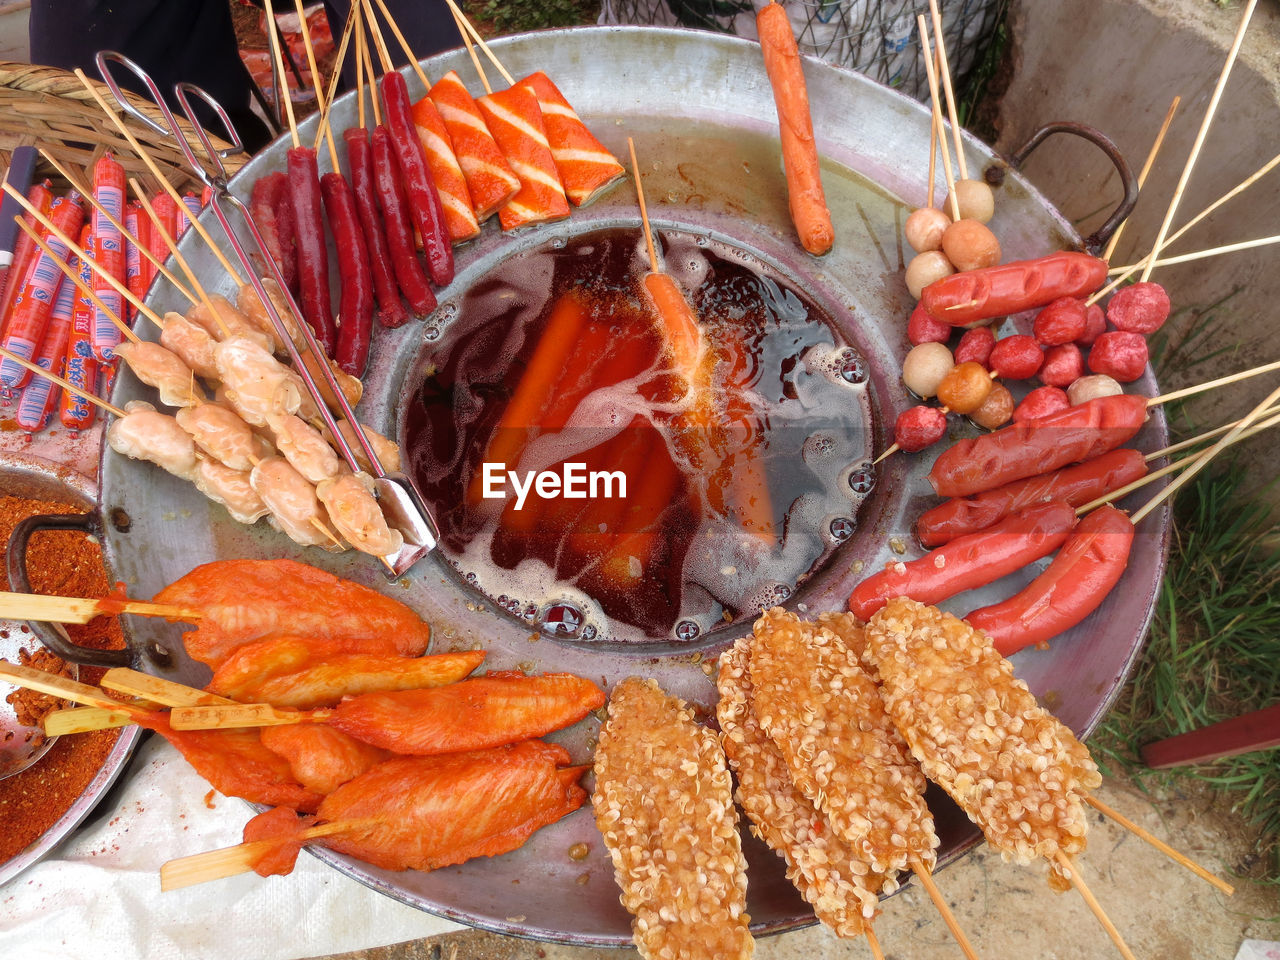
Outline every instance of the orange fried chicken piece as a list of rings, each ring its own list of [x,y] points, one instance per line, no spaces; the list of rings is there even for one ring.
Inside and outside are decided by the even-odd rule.
[[[328,795],[318,814],[322,826],[351,826],[314,841],[382,868],[392,870],[432,870],[480,856],[495,856],[518,848],[536,829],[554,822],[580,807],[587,797],[578,782],[588,766],[567,766],[571,756],[562,746],[531,740],[503,747],[431,757],[398,758],[386,761]],[[288,872],[302,842],[302,835],[315,821],[273,811],[253,819],[245,828],[245,841],[277,838],[281,846],[264,850],[257,861],[260,874]]]
[[[604,691],[587,679],[563,673],[530,676],[506,670],[436,688],[368,694],[343,701],[334,710],[329,722],[333,727],[360,740],[401,754],[428,755],[486,748],[536,737],[575,723],[605,703]]]
[[[288,761],[263,745],[256,729],[177,731],[170,727],[167,714],[139,710],[133,713],[137,723],[158,733],[175,746],[194,769],[222,794],[273,806],[287,806],[310,813],[316,809],[322,798],[320,793],[306,788],[294,777]]]
[[[263,847],[254,860],[253,868],[260,876],[285,875],[291,872],[303,844],[302,832],[314,823],[315,817],[299,817],[295,811],[287,807],[277,807],[255,816],[248,821],[242,835],[245,843],[262,843]],[[266,841],[280,841],[268,845]]]
[[[393,654],[323,651],[317,655],[311,641],[290,636],[240,647],[216,672],[207,690],[243,702],[266,702],[278,707],[309,708],[333,705],[344,697],[383,691],[416,689],[440,686],[461,680],[479,666],[485,655],[483,651],[464,651],[410,658]],[[320,646],[327,647],[334,641],[324,641]]]
[[[416,657],[428,648],[431,627],[407,606],[376,591],[294,560],[221,560],[202,565],[157,593],[154,602],[199,608],[204,614],[196,630],[184,634],[185,647],[190,656],[216,668],[236,649],[246,643],[284,635],[374,641],[383,652]]]
[[[357,740],[327,725],[303,724],[260,728],[260,734],[263,745],[286,760],[294,777],[308,789],[326,795],[390,757],[389,752]]]

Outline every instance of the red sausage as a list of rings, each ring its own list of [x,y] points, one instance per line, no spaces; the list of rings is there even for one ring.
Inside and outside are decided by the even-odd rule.
[[[441,202],[429,169],[422,144],[417,134],[406,84],[403,76],[393,70],[383,74],[381,87],[386,113],[387,126],[390,132],[397,162],[406,191],[410,210],[422,239],[430,276],[437,287],[444,287],[453,279],[454,267],[451,242]]]
[[[343,133],[346,142],[353,194],[367,248],[380,321],[383,326],[393,328],[403,324],[408,316],[401,301],[383,227],[374,184],[373,162],[369,135],[366,129],[353,127]]]
[[[990,583],[1056,550],[1066,539],[1076,521],[1074,508],[1064,502],[1050,502],[1029,507],[1008,517],[991,528],[961,537],[910,562],[892,563],[856,586],[849,600],[849,609],[862,620],[869,620],[890,598],[905,596],[925,604],[936,604],[960,592]]]
[[[1106,262],[1083,253],[1064,251],[1034,260],[1020,261],[953,274],[926,286],[922,292],[922,301],[930,314],[954,325],[963,325],[1044,306],[1061,297],[1080,297],[1098,289],[1106,280],[1108,266]]]
[[[960,536],[984,529],[1031,504],[1059,499],[1075,507],[1079,507],[1145,476],[1148,471],[1145,457],[1138,451],[1122,447],[1080,464],[1049,473],[1021,480],[965,498],[953,498],[923,513],[918,520],[916,528],[920,543],[930,548],[942,545]]]
[[[15,245],[13,260],[5,279],[3,293],[0,297],[0,337],[6,332],[14,301],[26,281],[38,250],[30,235],[20,230]],[[53,198],[50,181],[46,180],[33,186],[28,194],[28,202],[48,218]],[[31,213],[23,212],[23,218],[28,226],[44,236],[43,228],[37,226],[36,218]]]
[[[269,253],[285,282],[285,287],[291,290],[296,289],[296,250],[290,249],[286,258],[280,222],[282,211],[292,220],[292,208],[287,201],[288,177],[282,172],[277,171],[264,175],[255,182],[251,192],[250,213]]]
[[[1117,330],[1140,334],[1150,334],[1159,329],[1168,318],[1171,308],[1171,302],[1167,293],[1161,285],[1148,281],[1133,284],[1116,292],[1108,303],[1106,312],[1107,318]]]
[[[1006,657],[1029,645],[1040,644],[1080,623],[1100,605],[1124,572],[1134,536],[1134,527],[1126,515],[1107,504],[1087,515],[1078,525],[1049,566],[1022,591],[1002,603],[975,610],[964,618],[974,627],[988,634],[1001,654]]]
[[[389,252],[398,285],[413,313],[418,316],[425,316],[435,309],[437,301],[431,290],[417,255],[405,199],[397,168],[389,130],[384,126],[379,126],[373,132],[372,141],[374,168],[374,180],[384,219],[385,234]]]
[[[332,357],[336,344],[336,331],[330,296],[328,256],[326,246],[316,151],[303,147],[295,147],[287,150],[288,188],[295,219],[297,250],[297,263],[302,313],[326,356]]]
[[[275,196],[275,213],[276,225],[282,260],[282,278],[290,295],[297,299],[299,292],[297,227],[296,218],[286,179],[283,187]]]
[[[1122,394],[1098,398],[1033,421],[1014,424],[975,438],[959,440],[939,456],[928,475],[936,494],[948,497],[970,495],[1096,457],[1125,443],[1137,433],[1146,419],[1146,397]]]
[[[330,172],[321,177],[321,186],[326,214],[334,236],[341,239],[337,246],[341,292],[337,346],[333,358],[344,372],[356,377],[362,376],[367,362],[372,331],[373,292],[371,271],[363,232],[358,220],[354,198],[350,187],[340,173]]]

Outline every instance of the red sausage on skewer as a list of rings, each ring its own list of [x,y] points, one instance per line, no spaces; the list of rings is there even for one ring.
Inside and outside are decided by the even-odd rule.
[[[297,288],[297,274],[296,253],[292,239],[292,208],[288,200],[288,178],[283,172],[277,171],[262,176],[255,182],[251,193],[250,212],[268,251],[278,268],[287,288],[293,293]],[[290,241],[286,250],[282,220],[287,218],[290,222],[288,230]]]
[[[1033,260],[1019,261],[953,274],[926,286],[920,297],[930,315],[954,325],[962,325],[1045,306],[1062,297],[1082,297],[1096,290],[1106,281],[1107,262],[1079,252],[1063,251]]]
[[[1137,433],[1146,419],[1147,399],[1139,395],[1121,394],[1099,398],[1035,420],[1014,424],[978,437],[959,441],[938,456],[928,476],[935,492],[942,496],[967,496],[1098,456],[1125,443]]]
[[[336,331],[330,296],[328,255],[326,249],[318,168],[315,150],[295,146],[287,151],[287,184],[295,219],[297,250],[297,263],[302,313],[326,356],[332,357],[336,344]]]
[[[346,142],[353,195],[365,238],[380,321],[385,327],[397,327],[406,321],[407,314],[401,301],[392,265],[375,190],[372,150],[367,129],[352,127],[343,133]]]
[[[868,620],[891,598],[905,596],[926,604],[936,604],[960,592],[990,583],[1056,550],[1066,539],[1076,521],[1074,508],[1064,502],[1056,501],[1026,508],[986,530],[960,537],[916,560],[890,564],[857,585],[849,599],[848,608],[861,619]]]
[[[399,177],[389,129],[379,125],[372,134],[372,146],[374,169],[374,182],[382,212],[388,251],[399,287],[414,314],[418,316],[425,316],[435,309],[437,302],[416,253],[406,202]]]
[[[1004,602],[975,610],[963,619],[990,636],[1001,655],[1008,656],[1027,646],[1044,642],[1078,624],[1099,606],[1124,572],[1134,536],[1134,526],[1124,513],[1108,505],[1087,515],[1078,525],[1049,566],[1026,588]]]
[[[6,332],[14,301],[25,283],[36,256],[39,251],[31,237],[24,231],[20,231],[15,246],[12,264],[6,275],[3,293],[0,297],[0,337]],[[45,216],[49,215],[53,198],[50,181],[46,180],[33,186],[28,194],[28,201]],[[23,218],[29,227],[38,230],[35,215],[24,211]]]
[[[953,498],[923,513],[917,521],[917,536],[925,547],[937,547],[961,536],[987,528],[1026,506],[1050,500],[1062,500],[1077,508],[1145,476],[1148,470],[1143,453],[1123,447],[1071,467],[1018,481],[964,498]]]
[[[411,213],[422,239],[429,273],[434,284],[442,288],[452,281],[454,273],[452,248],[441,202],[429,169],[421,141],[418,137],[406,84],[403,76],[393,70],[382,75],[381,86],[387,123]]]
[[[367,362],[372,331],[373,291],[372,276],[363,231],[358,220],[352,189],[340,173],[330,172],[321,178],[321,190],[330,227],[336,238],[341,238],[337,246],[341,284],[340,317],[336,348],[333,358],[344,372],[357,377],[362,376]]]

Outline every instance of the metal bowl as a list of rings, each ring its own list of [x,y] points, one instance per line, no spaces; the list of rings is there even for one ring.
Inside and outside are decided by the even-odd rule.
[[[102,766],[81,794],[59,818],[38,839],[7,862],[0,863],[0,886],[43,858],[81,823],[116,780],[141,736],[141,728],[129,727],[122,730]],[[97,491],[92,481],[69,468],[34,457],[11,453],[0,455],[0,489],[4,495],[28,499],[71,502],[91,511],[97,505]],[[32,648],[37,640],[26,623],[0,619],[0,658],[16,663],[20,647]],[[9,732],[9,723],[17,724],[3,700],[14,688],[0,681],[0,733]],[[15,741],[23,735],[15,730]],[[50,746],[58,738],[54,738],[45,743]]]
[[[514,76],[545,68],[608,148],[625,156],[627,135],[636,137],[654,227],[722,239],[771,264],[813,295],[869,364],[868,390],[879,450],[888,445],[893,417],[910,403],[899,383],[907,316],[913,304],[902,279],[901,226],[912,205],[923,202],[930,117],[921,105],[850,72],[809,60],[805,64],[825,182],[838,233],[835,251],[821,260],[805,255],[794,240],[781,176],[774,105],[756,44],[735,38],[678,30],[618,27],[551,31],[496,40],[494,49]],[[106,451],[101,468],[105,550],[110,573],[144,598],[206,560],[236,557],[293,557],[397,595],[434,624],[439,648],[475,644],[490,650],[487,666],[576,671],[608,686],[632,673],[653,676],[669,691],[708,709],[716,692],[703,667],[732,639],[749,628],[746,621],[699,644],[659,642],[640,647],[604,649],[549,640],[471,591],[442,556],[432,555],[391,588],[370,558],[299,549],[261,524],[243,528],[181,480]],[[428,873],[390,873],[324,850],[315,855],[380,892],[444,917],[498,932],[565,943],[618,946],[630,943],[630,927],[589,809],[538,832],[516,853]],[[1047,650],[1018,654],[1017,670],[1065,722],[1086,735],[1106,711],[1142,643],[1163,569],[1168,518],[1162,510],[1138,539],[1123,583],[1092,617]],[[600,228],[639,224],[633,190],[623,185],[562,223],[508,236],[489,224],[482,236],[457,250],[457,276],[432,318],[377,335],[360,412],[369,426],[402,439],[401,414],[436,337],[446,337],[459,295],[475,280],[526,249]],[[899,456],[887,461],[859,511],[857,531],[787,605],[809,613],[842,608],[854,582],[900,553],[894,550],[929,497],[929,455]],[[997,193],[996,231],[1010,260],[1080,244],[1072,228],[1017,171],[1008,171]],[[784,876],[783,863],[743,830],[751,875],[748,904],[756,933],[775,932],[815,922]],[[128,633],[136,667],[189,682],[204,683],[208,670],[186,659],[176,626],[134,619]],[[944,865],[978,842],[978,833],[948,800],[934,798]],[[253,159],[232,183],[243,198],[259,176],[284,167],[287,142],[281,139]],[[181,245],[211,292],[235,295],[231,283],[192,236]],[[592,718],[557,736],[575,757],[589,757],[599,721]],[[1018,589],[1037,571],[1029,569],[965,598],[966,605],[991,602]],[[453,69],[472,77],[465,54],[457,50],[425,62],[431,78]],[[1005,165],[970,137],[965,148],[971,170]],[[125,372],[119,378],[114,402],[153,395]],[[1163,444],[1164,421],[1156,414],[1136,441],[1149,449]],[[350,95],[331,111],[338,130],[356,122]],[[160,291],[151,304],[159,310],[183,308],[170,291]],[[568,850],[579,842],[591,848],[586,861],[570,860]],[[422,95],[414,74],[406,71],[413,96]],[[1150,375],[1134,387],[1154,394]]]

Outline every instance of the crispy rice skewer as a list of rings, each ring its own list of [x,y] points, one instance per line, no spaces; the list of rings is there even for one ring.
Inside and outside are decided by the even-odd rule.
[[[1085,848],[1087,824],[1084,806],[1088,792],[1101,785],[1101,777],[1087,750],[1068,729],[1040,706],[984,634],[955,617],[903,597],[892,600],[866,625],[867,657],[877,666],[884,705],[928,777],[942,786],[980,828],[1004,859],[1026,864],[1042,857],[1050,862],[1050,886],[1061,891],[1071,886],[1057,854],[1076,855]]]
[[[746,960],[754,949],[745,908],[746,878],[729,773],[716,735],[694,721],[692,711],[679,699],[666,695],[653,680],[629,678],[614,688],[608,707],[609,718],[601,730],[595,756],[596,785],[592,800],[598,827],[611,854],[623,904],[633,916],[633,936],[641,957],[668,960]]]
[[[909,755],[907,745],[887,717],[874,681],[833,631],[801,620],[777,607],[765,612],[755,623],[750,648],[749,670],[758,721],[783,753],[795,785],[825,814],[834,831],[857,850],[879,872],[891,875],[912,866],[914,860],[930,871],[936,861],[937,838],[930,813],[923,799],[927,779]],[[897,887],[891,878],[884,885],[890,892]]]
[[[872,920],[878,912],[878,895],[885,878],[833,832],[826,819],[793,784],[783,755],[757,722],[753,710],[753,690],[749,675],[749,642],[741,637],[719,660],[717,683],[720,694],[717,710],[722,745],[737,778],[736,796],[758,835],[787,862],[787,877],[814,908],[815,915],[842,939],[870,933]]]

